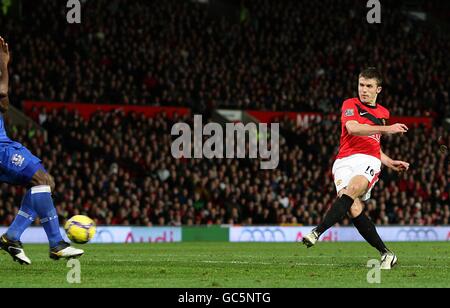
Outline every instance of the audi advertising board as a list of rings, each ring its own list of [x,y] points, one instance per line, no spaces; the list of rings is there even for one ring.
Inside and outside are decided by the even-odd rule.
[[[182,242],[182,227],[98,227],[96,235],[91,243],[155,243],[178,242]],[[229,242],[296,242],[301,241],[303,235],[311,231],[312,227],[230,227],[229,232]],[[441,227],[378,227],[377,230],[384,241],[393,242],[440,241],[450,241],[450,226],[445,226]],[[339,228],[333,228],[328,231],[321,237],[321,241],[344,242],[363,242],[364,240],[353,227],[341,227]],[[26,230],[21,239],[24,244],[34,244],[47,243],[47,238],[43,228],[39,227],[33,227]],[[0,234],[6,233],[7,228],[0,226]],[[61,232],[65,240],[68,240],[62,227]]]
[[[180,242],[182,237],[181,227],[99,227],[96,235],[92,242],[95,243],[159,243]]]
[[[176,242],[180,242],[182,237],[181,227],[101,227],[97,227],[97,231],[92,243],[155,243]],[[25,231],[21,239],[23,243],[30,244],[40,244],[48,242],[44,229],[40,227],[32,227]],[[65,231],[61,228],[61,233],[66,241],[69,241],[65,235]],[[0,234],[4,234],[8,229],[3,227],[0,230]]]
[[[230,242],[300,242],[304,235],[310,232],[313,227],[230,227]],[[450,226],[444,227],[378,227],[377,230],[384,241],[393,242],[424,241],[450,241]],[[363,242],[364,240],[354,227],[339,227],[333,228],[328,231],[321,237],[321,241],[346,242]]]

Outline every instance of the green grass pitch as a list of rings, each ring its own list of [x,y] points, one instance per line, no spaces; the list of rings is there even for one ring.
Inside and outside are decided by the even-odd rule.
[[[298,243],[190,243],[110,245],[84,245],[86,253],[80,260],[81,266],[81,284],[69,284],[66,279],[69,268],[66,261],[53,261],[48,258],[48,248],[44,245],[26,245],[25,250],[34,263],[30,266],[22,266],[13,262],[9,255],[0,252],[0,287],[65,287],[70,288],[85,287],[206,288],[254,288],[353,287],[450,287],[450,243],[392,243],[388,245],[399,256],[399,264],[391,271],[381,271],[381,284],[368,284],[367,279],[368,268],[366,263],[371,259],[379,259],[378,253],[366,243],[319,243],[315,248],[307,249]]]

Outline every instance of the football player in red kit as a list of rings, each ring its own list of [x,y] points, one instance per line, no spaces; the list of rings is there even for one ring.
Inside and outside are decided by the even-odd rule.
[[[373,223],[363,212],[364,204],[370,197],[372,188],[378,180],[382,164],[396,171],[400,172],[408,170],[409,166],[408,162],[393,160],[381,151],[380,140],[382,135],[404,134],[409,130],[405,124],[396,124],[386,127],[386,123],[389,118],[389,110],[377,103],[377,98],[382,90],[382,76],[375,68],[368,68],[359,75],[359,98],[348,99],[343,104],[341,117],[342,129],[339,153],[333,167],[332,171],[337,191],[338,198],[325,216],[321,224],[310,233],[303,238],[303,243],[308,247],[315,245],[321,235],[335,224],[343,219],[347,212],[351,217],[354,225],[365,240],[379,251],[381,255],[381,269],[391,269],[397,262],[397,256],[387,248],[379,236]]]

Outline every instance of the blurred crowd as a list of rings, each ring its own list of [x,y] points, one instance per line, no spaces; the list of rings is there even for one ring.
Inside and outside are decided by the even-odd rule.
[[[335,198],[336,194],[331,173],[331,166],[338,149],[340,129],[339,120],[325,119],[308,127],[298,127],[291,121],[280,119],[281,127],[280,163],[276,170],[260,170],[259,159],[174,159],[171,154],[171,144],[175,137],[170,135],[172,125],[180,121],[192,124],[192,118],[175,116],[170,119],[163,114],[151,119],[135,113],[125,114],[121,111],[94,114],[90,120],[84,120],[75,112],[53,110],[49,112],[42,111],[38,119],[46,130],[45,134],[31,127],[11,130],[10,137],[24,143],[34,153],[43,159],[43,164],[55,178],[56,190],[53,195],[62,222],[73,215],[84,214],[94,218],[99,225],[177,226],[184,225],[216,224],[261,225],[268,224],[301,225],[316,225]],[[440,153],[436,142],[441,135],[450,145],[450,138],[441,126],[437,126],[428,131],[421,127],[413,128],[405,137],[391,137],[384,146],[384,152],[393,158],[411,162],[410,172],[398,174],[384,168],[380,182],[376,185],[366,209],[373,221],[381,225],[433,225],[450,224],[450,166],[447,155]],[[0,224],[9,224],[20,203],[23,192],[22,188],[1,183]],[[350,224],[346,218],[342,224]]]
[[[213,7],[193,1],[165,0],[99,0],[82,2],[82,23],[70,25],[66,22],[67,4],[59,0],[24,1],[22,18],[0,17],[2,35],[9,41],[13,53],[11,90],[13,103],[19,105],[24,99],[75,102],[188,106],[200,111],[209,110],[214,107],[233,107],[241,109],[315,111],[329,112],[344,97],[355,96],[357,73],[365,66],[377,66],[386,78],[386,89],[381,98],[394,115],[424,115],[449,116],[450,60],[448,53],[450,42],[448,32],[427,22],[416,20],[402,11],[402,0],[383,3],[382,24],[368,24],[366,2],[355,0],[326,0],[242,1],[236,12],[223,16]]]

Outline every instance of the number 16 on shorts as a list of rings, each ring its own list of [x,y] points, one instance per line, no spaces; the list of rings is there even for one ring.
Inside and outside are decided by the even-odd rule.
[[[373,177],[375,174],[374,168],[373,170],[371,167],[372,166],[368,166],[365,172],[367,174]]]

